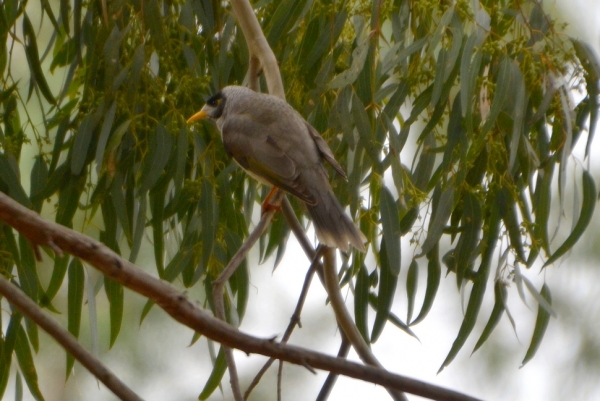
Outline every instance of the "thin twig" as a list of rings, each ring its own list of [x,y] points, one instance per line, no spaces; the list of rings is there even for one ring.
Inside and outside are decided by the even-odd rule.
[[[367,364],[383,368],[381,364],[372,352],[356,326],[345,305],[344,299],[342,297],[337,274],[335,252],[335,248],[329,248],[324,255],[323,270],[326,290],[328,294],[330,303],[335,313],[338,323],[362,361]],[[388,392],[393,399],[407,401],[406,397],[403,393],[391,388],[387,388]]]
[[[301,312],[305,302],[315,271],[320,268],[320,255],[318,250],[306,274],[303,286],[295,309],[290,319],[290,322],[282,338],[281,343],[287,343],[296,325],[301,327],[300,318]],[[249,386],[244,395],[244,398],[247,399],[252,391],[258,384],[263,376],[275,360],[275,358],[270,358],[263,366],[257,374]]]
[[[330,394],[332,389],[336,382],[339,375],[334,373],[330,372],[327,377],[315,401],[326,401]],[[341,331],[341,336],[342,340],[340,346],[337,356],[344,359],[346,358],[351,347],[351,345],[348,339],[345,334]]]
[[[21,233],[33,244],[45,246],[52,242],[58,249],[84,260],[117,282],[154,302],[174,319],[201,334],[226,346],[238,349],[248,354],[255,353],[300,365],[328,371],[428,398],[443,401],[472,401],[477,399],[464,394],[386,371],[376,367],[362,365],[300,347],[277,343],[269,339],[261,339],[241,332],[190,301],[177,289],[169,283],[154,277],[120,256],[100,242],[68,228],[46,220],[0,192],[0,219]]]
[[[241,246],[217,279],[212,282],[214,304],[217,317],[223,321],[227,321],[225,314],[224,299],[224,289],[225,285],[244,259],[249,251],[265,230],[272,219],[277,209],[272,208],[262,215],[260,220],[253,231],[247,239]],[[230,347],[224,347],[224,351],[229,372],[231,385],[234,397],[236,401],[243,401],[244,397],[242,395],[233,352]],[[276,204],[280,203],[281,199],[284,195],[282,191],[278,191],[272,200]]]
[[[21,312],[54,338],[63,348],[86,368],[111,391],[122,400],[129,401],[139,401],[143,400],[115,375],[97,358],[84,348],[72,334],[64,328],[45,312],[20,289],[0,275],[0,294],[6,298],[11,304],[18,308]]]
[[[366,343],[356,326],[346,307],[342,297],[336,273],[335,250],[330,248],[328,252],[325,252],[324,258],[323,269],[319,270],[319,276],[324,285],[335,314],[339,327],[343,331],[363,362],[375,366],[382,367],[381,365]],[[286,198],[282,205],[282,210],[294,234],[303,248],[306,254],[313,258],[315,252],[302,227],[298,221],[289,202]],[[394,400],[406,400],[405,395],[392,389],[387,389]]]

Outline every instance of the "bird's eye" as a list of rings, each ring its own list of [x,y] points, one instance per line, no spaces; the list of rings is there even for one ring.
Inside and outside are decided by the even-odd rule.
[[[208,100],[207,103],[209,106],[216,107],[220,104],[221,100],[221,98],[212,98]]]

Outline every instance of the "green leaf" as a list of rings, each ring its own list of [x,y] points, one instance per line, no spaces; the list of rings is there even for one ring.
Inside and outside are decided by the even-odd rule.
[[[453,184],[450,184],[444,191],[441,196],[436,208],[433,209],[426,239],[421,246],[421,253],[416,257],[420,257],[426,254],[432,249],[435,244],[437,244],[443,233],[454,206],[454,194],[455,190]]]
[[[476,195],[467,191],[463,198],[462,230],[455,252],[456,261],[457,267],[456,271],[457,283],[460,286],[467,272],[472,266],[474,257],[478,254],[477,245],[482,227],[482,210],[480,202]]]
[[[382,332],[388,319],[395,294],[398,278],[384,255],[386,255],[387,242],[384,236],[381,241],[380,256],[380,273],[379,288],[377,300],[377,311],[371,335],[371,342],[375,343]]]
[[[547,328],[550,319],[550,315],[546,309],[539,304],[536,322],[529,348],[528,349],[520,367],[522,367],[532,359],[535,355],[540,346]],[[543,298],[550,304],[552,303],[549,287],[545,284],[544,284],[540,293]]]
[[[227,368],[224,349],[222,345],[219,350],[218,355],[215,361],[211,374],[198,398],[200,400],[207,400],[214,391],[220,384],[225,372]]]
[[[411,322],[412,317],[414,309],[415,299],[417,290],[418,280],[418,274],[419,268],[418,263],[414,258],[409,267],[406,282],[406,287],[408,303],[407,308],[407,317],[406,321]]]
[[[32,248],[32,244],[21,234],[19,234],[19,247],[21,258],[20,262],[17,266],[17,270],[19,279],[19,284],[24,293],[30,297],[34,302],[38,302],[39,288],[39,281],[37,273],[35,257]]]
[[[75,338],[79,338],[79,333],[81,321],[81,316],[83,303],[83,299],[85,283],[84,269],[81,261],[77,258],[73,258],[68,269],[68,311],[67,316],[68,322],[67,326],[69,331]],[[74,359],[72,355],[67,352],[66,377],[68,379],[74,364]]]
[[[349,69],[335,76],[329,84],[329,89],[338,89],[351,84],[355,83],[362,70],[363,70],[368,53],[370,42],[369,36],[361,34],[360,37],[360,42],[352,52],[352,63]]]
[[[56,102],[46,80],[45,75],[42,69],[36,40],[37,36],[29,19],[26,13],[23,17],[23,31],[25,46],[25,52],[32,76],[32,78],[46,100],[50,103],[54,105]]]
[[[497,280],[494,286],[495,302],[491,313],[487,323],[472,352],[473,353],[477,351],[489,337],[492,332],[499,322],[505,310],[505,301],[507,297],[507,290],[505,285],[501,280]]]
[[[18,176],[18,170],[13,169],[9,160],[5,154],[0,153],[0,183],[4,182],[4,183],[8,188],[8,195],[27,208],[31,207],[31,203],[20,183],[20,180]]]
[[[108,277],[105,277],[104,282],[105,291],[109,302],[110,320],[110,340],[109,347],[113,346],[120,331],[123,317],[124,291],[122,285],[113,280]]]
[[[358,329],[367,344],[370,344],[368,325],[368,314],[370,279],[366,268],[362,263],[362,257],[357,257],[355,261],[355,265],[358,265],[358,272],[356,275],[355,291],[354,308],[355,322]]]
[[[410,326],[414,325],[424,320],[433,305],[441,279],[441,266],[439,258],[439,242],[431,249],[427,255],[428,262],[427,275],[427,285],[422,307],[417,317],[412,322],[408,321]]]
[[[142,179],[138,190],[138,194],[143,194],[147,191],[153,188],[158,181],[165,168],[170,158],[173,139],[164,126],[159,123],[155,132],[151,133],[149,137],[149,152],[144,161],[144,168],[142,174]]]
[[[91,144],[94,128],[92,115],[90,112],[84,119],[80,125],[74,139],[73,149],[71,153],[72,156],[71,161],[71,173],[74,175],[79,175],[83,168],[87,159],[88,152]]]
[[[22,332],[21,323],[23,315],[18,312],[16,312],[11,315],[5,337],[0,336],[0,360],[0,396],[4,395],[11,370],[12,355],[14,350],[17,339],[17,335],[20,329]]]
[[[572,232],[564,242],[552,255],[543,266],[543,268],[553,263],[570,250],[579,239],[589,224],[593,215],[596,203],[596,187],[594,179],[590,173],[586,170],[584,170],[582,175],[583,197],[581,211],[579,218]]]
[[[25,330],[24,330],[20,324],[17,329],[17,335],[14,349],[20,369],[27,385],[32,395],[36,401],[43,401],[44,399],[39,388],[38,378],[34,363],[33,358]]]
[[[385,239],[386,249],[385,254],[382,250],[382,258],[386,258],[386,261],[392,274],[397,277],[400,271],[401,264],[400,223],[397,206],[395,201],[392,195],[385,185],[382,184],[380,194],[380,205],[381,221],[383,233],[383,239]]]

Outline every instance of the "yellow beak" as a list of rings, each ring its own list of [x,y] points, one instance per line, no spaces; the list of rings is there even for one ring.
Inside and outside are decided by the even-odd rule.
[[[208,113],[206,111],[202,110],[201,110],[195,114],[188,119],[187,122],[188,123],[204,119],[204,118],[208,117]]]

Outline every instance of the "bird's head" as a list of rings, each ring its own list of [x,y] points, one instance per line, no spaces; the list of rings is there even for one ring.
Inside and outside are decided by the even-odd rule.
[[[188,123],[204,119],[209,118],[216,120],[220,118],[223,113],[225,105],[226,99],[222,90],[209,98],[206,103],[201,110],[196,113],[187,120]]]

